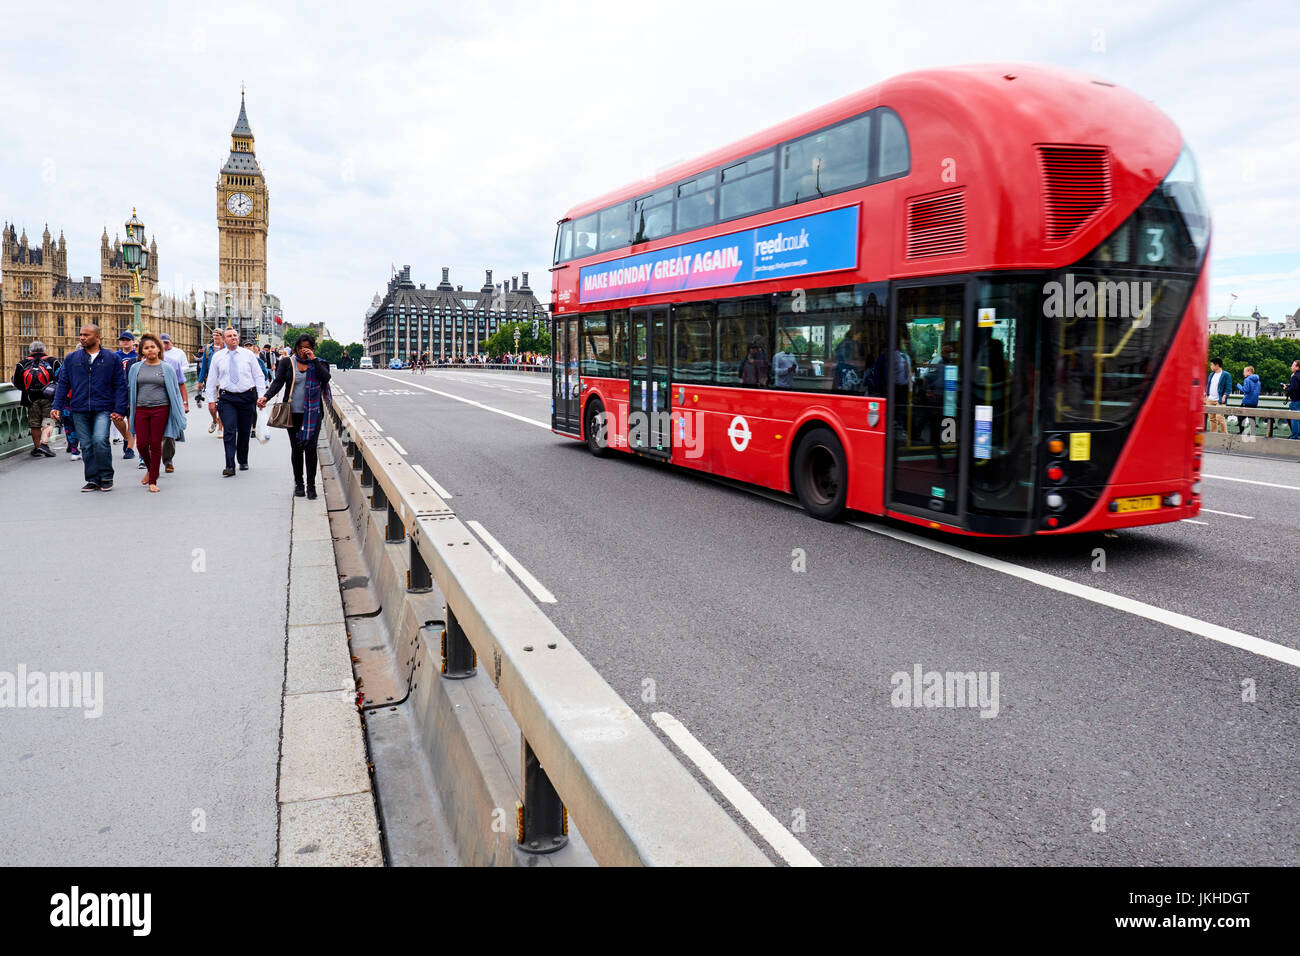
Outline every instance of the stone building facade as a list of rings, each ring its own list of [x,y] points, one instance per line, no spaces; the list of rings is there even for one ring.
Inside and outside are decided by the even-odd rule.
[[[382,366],[395,357],[407,362],[425,352],[431,359],[467,357],[486,351],[486,341],[501,325],[520,320],[547,320],[546,310],[529,287],[527,271],[509,281],[494,285],[491,270],[486,270],[486,279],[479,290],[468,292],[450,282],[448,268],[442,268],[442,281],[432,290],[411,280],[410,265],[405,265],[389,282],[386,295],[375,297],[365,316],[365,349],[377,366]]]
[[[110,244],[106,228],[101,235],[99,282],[86,275],[74,280],[68,273],[67,243],[61,231],[56,242],[46,226],[39,244],[29,242],[25,228],[20,235],[12,224],[6,223],[0,233],[0,365],[5,369],[4,381],[35,339],[43,342],[51,356],[60,357],[77,348],[79,327],[86,322],[99,324],[104,341],[115,349],[118,334],[133,327],[133,304],[129,297],[132,284],[131,274],[124,264],[120,239]],[[193,317],[193,298],[187,302],[158,292],[158,259],[156,241],[150,240],[148,268],[140,279],[146,296],[142,305],[142,323],[144,330],[170,334],[174,343],[191,355],[198,345],[198,327]]]

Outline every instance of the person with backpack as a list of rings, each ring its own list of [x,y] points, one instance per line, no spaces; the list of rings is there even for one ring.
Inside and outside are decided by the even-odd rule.
[[[1243,381],[1240,386],[1240,390],[1243,396],[1241,404],[1242,409],[1251,408],[1257,408],[1261,389],[1261,382],[1252,365],[1243,367]],[[1248,422],[1253,437],[1255,430],[1255,419],[1239,414],[1239,434],[1245,434]]]
[[[1226,405],[1232,386],[1232,376],[1222,368],[1222,359],[1214,356],[1211,360],[1211,373],[1207,380],[1205,402],[1211,405]],[[1210,413],[1208,417],[1209,421],[1207,431],[1228,433],[1225,414]]]
[[[29,357],[17,363],[11,383],[21,392],[22,406],[28,409],[28,421],[33,443],[31,457],[57,457],[49,446],[53,425],[44,423],[50,418],[53,394],[46,395],[45,390],[53,386],[57,373],[56,366],[47,358],[44,344],[35,340],[29,347]]]

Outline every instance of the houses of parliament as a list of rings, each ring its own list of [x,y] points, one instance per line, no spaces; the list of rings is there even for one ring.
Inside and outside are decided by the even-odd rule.
[[[148,265],[141,275],[143,329],[171,335],[172,342],[193,359],[206,341],[213,324],[225,324],[225,297],[230,296],[232,320],[244,339],[275,342],[280,312],[278,299],[267,292],[267,235],[269,223],[269,194],[254,152],[254,141],[242,94],[240,111],[231,135],[230,155],[217,176],[218,290],[178,297],[160,292],[157,237],[150,239]],[[3,381],[35,340],[43,342],[49,355],[59,358],[78,347],[80,326],[88,322],[99,325],[104,343],[114,349],[119,332],[133,328],[132,277],[124,262],[120,237],[110,242],[107,226],[100,237],[98,282],[89,275],[74,278],[69,274],[67,241],[62,231],[55,240],[47,224],[38,240],[7,221],[0,232],[0,364],[6,371]],[[123,200],[124,213],[132,205]]]

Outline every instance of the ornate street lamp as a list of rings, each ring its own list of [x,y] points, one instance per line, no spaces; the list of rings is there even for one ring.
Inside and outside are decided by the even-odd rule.
[[[132,290],[129,297],[133,304],[133,329],[137,339],[143,332],[141,306],[144,298],[140,281],[141,274],[148,269],[149,254],[144,242],[144,224],[138,219],[134,206],[132,216],[125,224],[127,239],[122,243],[123,260],[126,267],[132,274],[133,282]]]
[[[513,334],[515,349],[515,354],[516,362],[518,359],[519,346],[521,335],[520,327],[516,325]]]

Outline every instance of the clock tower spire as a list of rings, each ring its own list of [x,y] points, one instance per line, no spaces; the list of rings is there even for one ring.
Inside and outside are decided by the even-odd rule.
[[[255,155],[253,133],[247,117],[245,96],[241,85],[241,103],[238,117],[232,130],[230,155],[220,171],[217,186],[217,220],[219,236],[219,279],[221,292],[232,294],[232,314],[252,318],[260,315],[263,295],[267,293],[267,238],[269,214],[269,193]]]

